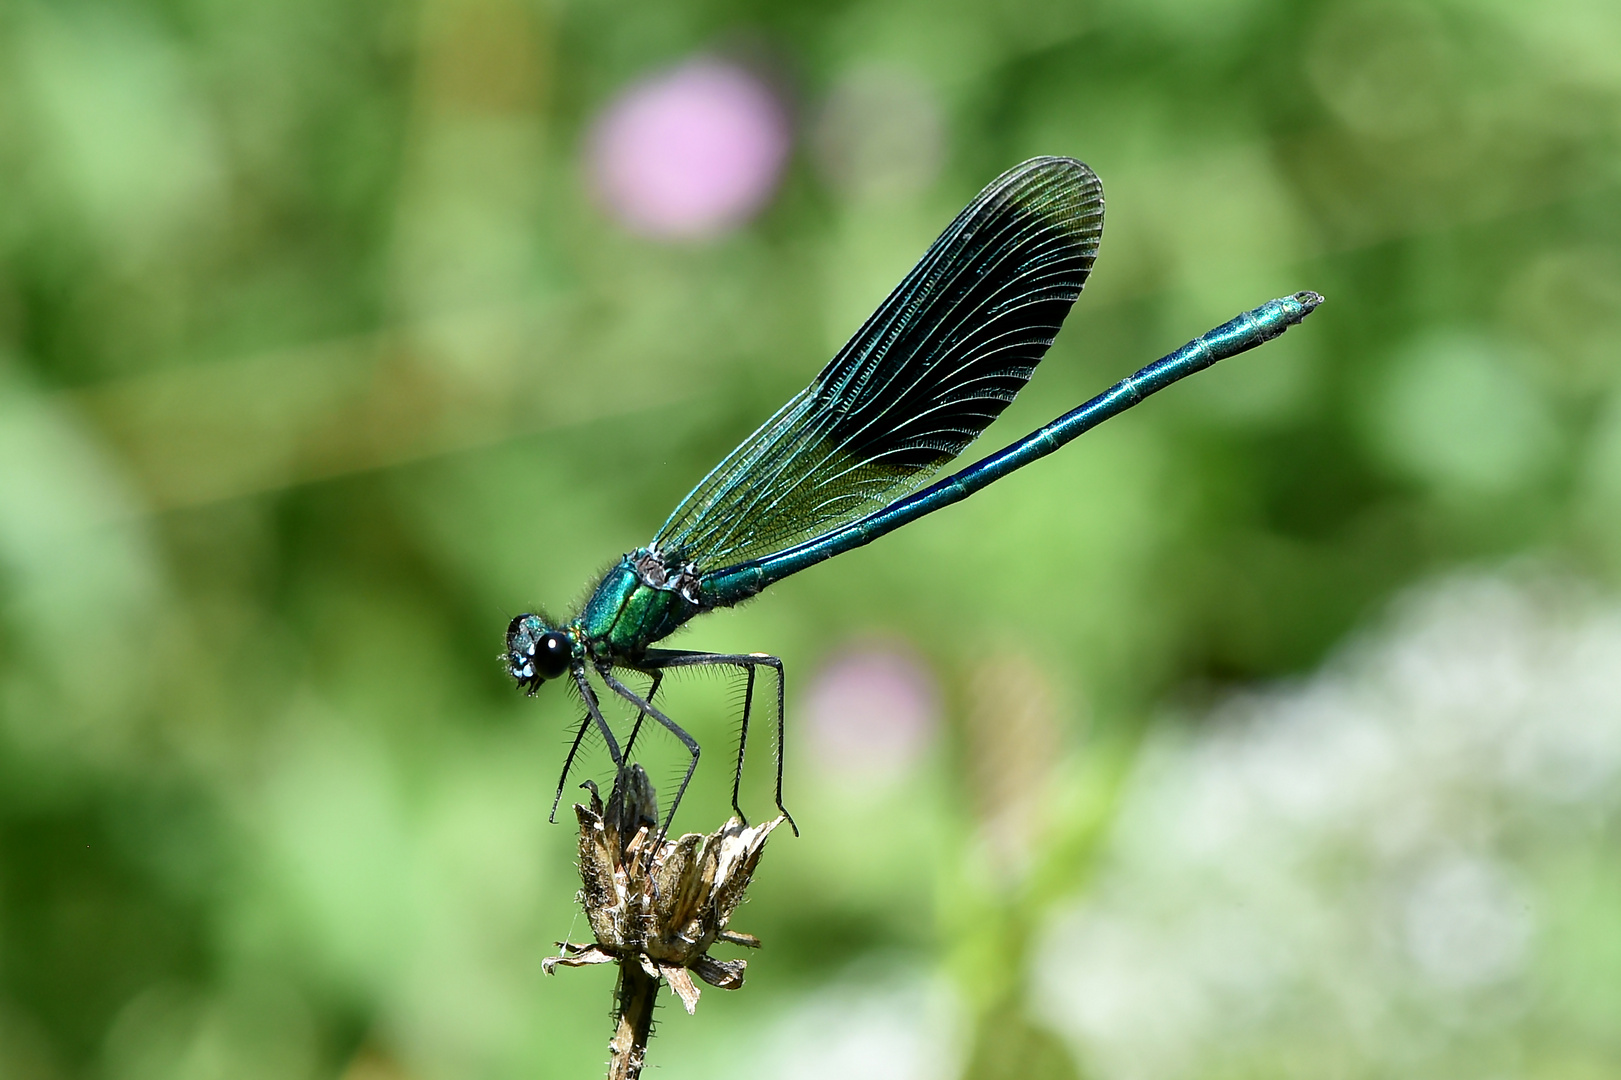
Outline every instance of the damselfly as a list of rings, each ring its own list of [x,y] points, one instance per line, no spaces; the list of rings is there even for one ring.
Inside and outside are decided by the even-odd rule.
[[[735,812],[758,673],[767,668],[774,682],[777,746],[776,805],[782,806],[783,666],[775,656],[672,650],[655,645],[695,616],[749,599],[776,581],[874,539],[974,493],[1187,375],[1275,338],[1314,310],[1323,298],[1312,291],[1270,301],[1204,334],[1024,438],[926,487],[930,478],[974,441],[1025,385],[1054,338],[1093,266],[1103,227],[1102,185],[1089,166],[1068,158],[1042,157],[1024,162],[993,181],[960,213],[883,303],[809,385],[738,446],[687,495],[647,546],[628,553],[600,580],[579,614],[564,623],[536,614],[521,614],[508,625],[505,661],[518,686],[532,694],[546,680],[567,677],[582,697],[584,713],[565,761],[553,814],[587,729],[598,730],[616,767],[623,767],[648,716],[673,734],[691,756],[663,826],[666,831],[700,758],[699,743],[653,702],[665,671],[708,665],[739,669],[746,680],[732,797]],[[637,711],[636,721],[622,748],[606,718],[593,679]],[[651,678],[646,694],[638,694],[620,676],[628,670]]]

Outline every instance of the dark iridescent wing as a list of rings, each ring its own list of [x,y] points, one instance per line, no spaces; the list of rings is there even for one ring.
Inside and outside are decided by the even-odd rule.
[[[852,522],[915,490],[972,442],[1016,396],[1053,340],[1092,267],[1103,227],[1102,185],[1089,167],[1071,159],[1046,157],[1027,160],[987,186],[933,244],[916,266],[814,380],[721,462],[679,505],[652,542],[672,562],[694,562],[703,573],[780,550]]]

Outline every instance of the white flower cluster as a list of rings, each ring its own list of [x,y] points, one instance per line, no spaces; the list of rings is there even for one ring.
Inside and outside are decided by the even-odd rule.
[[[1617,1050],[1613,1021],[1621,1005],[1621,611],[1572,586],[1518,576],[1453,580],[1413,596],[1381,633],[1355,644],[1308,682],[1242,698],[1199,723],[1168,726],[1151,743],[1124,798],[1104,862],[1086,897],[1054,922],[1038,955],[1032,1000],[1071,1042],[1088,1075],[1123,1080],[1249,1075],[1528,1075],[1549,1067],[1570,1075],[1601,1075]]]

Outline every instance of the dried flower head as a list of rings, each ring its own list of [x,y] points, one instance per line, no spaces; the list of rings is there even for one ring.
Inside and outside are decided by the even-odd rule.
[[[593,785],[590,806],[575,805],[580,826],[579,865],[582,881],[579,897],[597,941],[594,945],[559,944],[563,954],[543,961],[543,969],[615,962],[637,965],[651,980],[664,979],[692,1014],[700,994],[690,975],[718,988],[734,990],[743,984],[747,961],[711,958],[706,951],[717,941],[758,948],[759,939],[727,929],[728,920],[743,898],[769,835],[784,817],[751,828],[735,817],[711,835],[688,833],[674,841],[656,840],[657,818],[653,789],[641,767],[634,764],[621,773],[605,809]]]

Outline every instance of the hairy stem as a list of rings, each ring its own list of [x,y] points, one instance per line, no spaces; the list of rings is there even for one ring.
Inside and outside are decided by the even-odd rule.
[[[634,1080],[641,1075],[652,1025],[653,1011],[659,987],[659,979],[648,975],[635,958],[628,957],[620,962],[620,976],[617,990],[618,1006],[618,1019],[616,1031],[610,1042],[611,1056],[607,1080]]]

